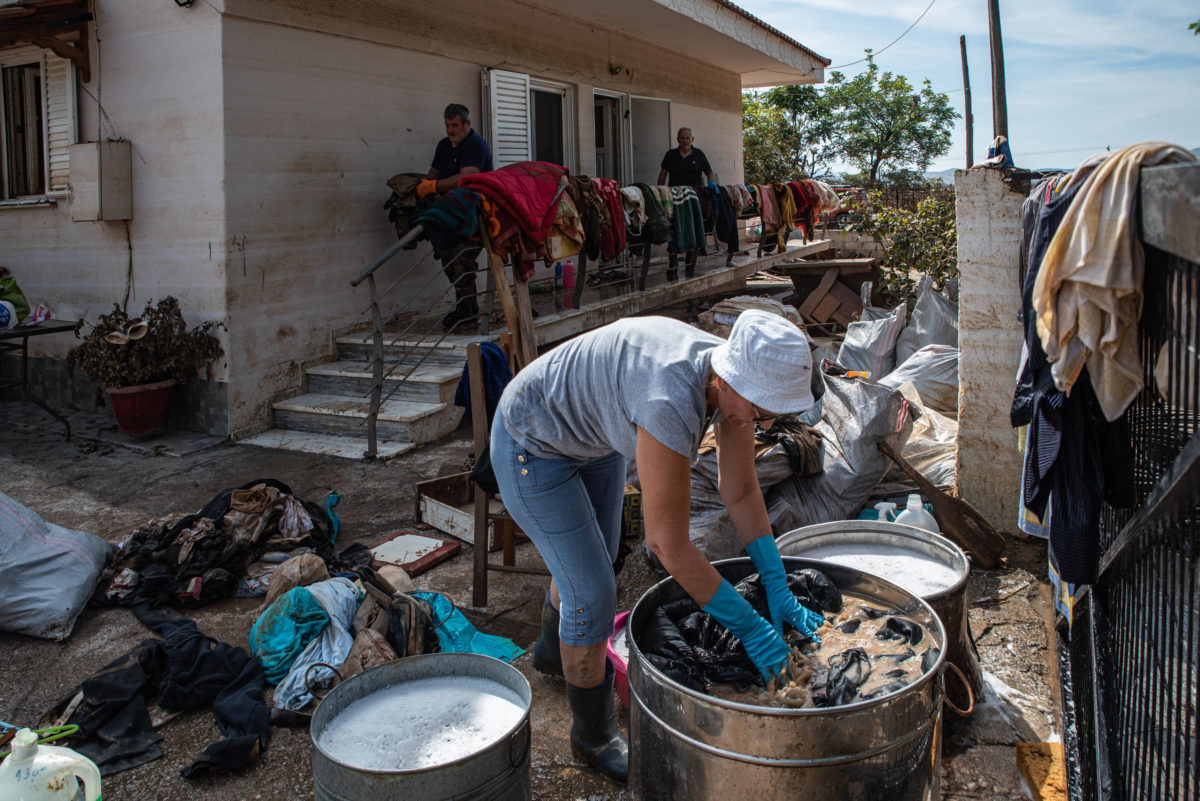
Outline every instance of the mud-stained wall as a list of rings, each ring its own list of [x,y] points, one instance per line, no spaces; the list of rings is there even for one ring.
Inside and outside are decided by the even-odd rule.
[[[466,0],[450,10],[443,6],[395,0],[236,0],[180,6],[96,0],[92,81],[79,90],[79,140],[129,139],[133,153],[133,220],[125,222],[71,222],[69,198],[37,208],[0,208],[0,262],[14,271],[31,300],[47,303],[59,318],[93,318],[129,293],[131,310],[170,293],[179,298],[188,321],[223,320],[226,355],[212,376],[228,392],[226,425],[209,427],[213,433],[243,435],[268,427],[271,400],[301,391],[303,364],[332,356],[334,335],[364,321],[365,291],[350,289],[348,281],[396,239],[382,206],[388,195],[385,179],[400,171],[426,171],[442,128],[441,111],[449,101],[464,102],[481,117],[481,68],[490,65],[564,83],[574,91],[575,165],[584,174],[595,169],[592,91],[603,90],[671,100],[673,124],[692,125],[724,182],[741,180],[740,78],[735,74],[516,0]],[[414,293],[432,305],[449,287],[431,259],[394,294],[393,308]],[[35,343],[36,355],[64,356],[70,339]],[[385,268],[393,278],[429,249],[403,254]]]
[[[224,218],[220,17],[212,7],[202,3],[184,13],[174,4],[146,3],[96,2],[92,46],[92,80],[78,89],[78,140],[125,139],[132,143],[133,210],[130,222],[72,222],[70,196],[58,198],[56,204],[26,208],[0,207],[0,263],[12,270],[30,301],[47,304],[57,318],[92,320],[128,295],[131,313],[168,294],[178,297],[188,323],[225,319],[224,269],[226,253]],[[33,354],[61,357],[75,340],[57,336],[31,339],[30,348]],[[216,378],[225,377],[225,364],[217,364]]]
[[[385,179],[398,171],[426,171],[443,128],[441,112],[448,101],[463,102],[471,108],[479,128],[482,65],[497,66],[568,84],[575,92],[576,143],[583,172],[594,166],[592,95],[594,88],[660,97],[684,91],[695,103],[682,106],[692,127],[706,131],[705,150],[715,162],[740,165],[740,86],[735,75],[655,53],[652,48],[546,14],[524,5],[488,3],[456,10],[455,19],[476,19],[487,35],[446,24],[425,5],[397,13],[396,4],[353,4],[353,18],[347,3],[231,3],[224,27],[226,106],[226,175],[229,240],[228,302],[231,329],[236,332],[230,355],[230,432],[237,436],[267,426],[270,401],[301,389],[303,363],[332,355],[335,334],[365,320],[366,288],[350,289],[348,281],[396,240],[381,206],[388,195]],[[438,264],[428,258],[392,296],[385,313],[417,294],[420,304],[436,304],[449,288]],[[384,286],[428,253],[425,245],[392,259],[379,275]],[[323,31],[310,30],[318,8],[333,15],[319,17]],[[621,74],[612,76],[608,63],[623,65]]]
[[[956,170],[955,177],[960,285],[959,308],[960,389],[956,471],[960,494],[1001,531],[1015,531],[1018,510],[1021,462],[1016,431],[1008,423],[1023,339],[1017,316],[1020,306],[1018,279],[1021,229],[1020,213],[1025,194],[1004,183],[1001,171],[988,169]]]

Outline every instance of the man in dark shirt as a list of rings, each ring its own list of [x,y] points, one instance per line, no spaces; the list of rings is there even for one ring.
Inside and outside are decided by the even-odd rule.
[[[657,183],[660,185],[701,187],[705,180],[713,180],[713,171],[703,151],[693,146],[694,137],[691,128],[683,127],[677,131],[677,140],[679,147],[667,151],[661,162]],[[677,253],[673,251],[675,247],[673,237],[668,246],[669,260],[667,279],[672,282],[677,279]],[[691,250],[686,253],[685,264],[685,273],[687,278],[693,278],[699,250]]]
[[[663,157],[657,183],[661,185],[674,186],[702,186],[705,180],[713,180],[713,171],[703,151],[693,146],[694,137],[691,128],[679,128],[677,135],[679,147],[669,150]]]
[[[456,188],[462,176],[493,170],[492,155],[487,142],[471,128],[469,109],[462,104],[452,103],[443,111],[446,137],[439,141],[426,179],[419,183],[416,190],[418,197],[444,193]],[[443,268],[447,277],[455,288],[456,306],[443,320],[443,325],[449,330],[460,323],[475,320],[478,316],[474,268],[480,249],[479,245],[467,244],[456,249],[444,259]]]

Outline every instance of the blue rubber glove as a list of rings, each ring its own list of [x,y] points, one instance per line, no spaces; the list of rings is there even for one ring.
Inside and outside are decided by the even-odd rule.
[[[753,607],[739,594],[728,581],[723,579],[717,592],[703,609],[740,639],[747,653],[764,680],[768,682],[786,668],[789,652],[789,648],[775,629],[755,611]]]
[[[820,640],[815,632],[825,623],[823,615],[800,604],[788,587],[784,567],[775,539],[768,534],[754,540],[745,548],[759,572],[762,585],[767,596],[769,612],[777,631],[782,634],[784,621],[790,624],[802,635],[809,636],[819,644]]]
[[[708,187],[719,194],[719,189],[717,184],[713,180],[709,179],[707,182]]]

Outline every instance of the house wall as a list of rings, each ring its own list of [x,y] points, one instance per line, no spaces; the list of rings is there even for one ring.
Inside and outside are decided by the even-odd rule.
[[[265,427],[271,400],[301,391],[303,363],[332,356],[335,334],[362,322],[367,288],[350,289],[348,281],[396,240],[381,205],[388,195],[385,178],[402,171],[425,171],[442,131],[441,111],[449,101],[466,103],[480,124],[482,68],[489,65],[566,83],[575,90],[576,142],[582,172],[594,167],[592,91],[599,89],[670,98],[713,134],[706,149],[712,159],[736,160],[740,177],[740,84],[737,76],[514,2],[467,2],[448,21],[437,6],[401,7],[399,3],[229,1],[224,22],[227,204],[229,233],[228,307],[234,345],[230,354],[230,430],[235,436]],[[427,259],[388,300],[385,315],[418,294],[418,306],[438,303],[449,288],[436,262]],[[429,251],[425,245],[395,257],[379,274],[384,287]],[[462,19],[477,20],[475,27],[464,29]]]
[[[20,208],[0,206],[0,262],[14,273],[29,300],[46,304],[58,319],[94,319],[128,294],[130,312],[171,293],[179,299],[188,323],[225,318],[224,276],[225,260],[222,175],[217,166],[222,158],[221,46],[219,14],[204,3],[184,14],[175,4],[97,2],[93,29],[91,82],[78,88],[78,140],[127,139],[133,144],[133,218],[127,222],[72,222],[70,197],[59,198],[57,204]],[[74,339],[56,336],[31,339],[30,350],[36,356],[64,356]],[[216,377],[224,377],[225,365],[217,364]]]
[[[683,112],[724,181],[740,178],[740,81],[737,75],[516,0],[464,0],[449,15],[443,5],[384,0],[230,0],[181,6],[96,0],[92,82],[79,90],[79,140],[128,138],[133,148],[133,220],[125,222],[71,222],[68,200],[51,207],[0,210],[0,263],[15,271],[30,298],[51,305],[57,317],[93,319],[129,292],[131,309],[170,293],[179,298],[189,323],[216,318],[226,323],[224,360],[215,366],[202,428],[238,437],[268,427],[270,401],[302,390],[302,365],[332,357],[334,336],[365,321],[366,288],[350,289],[348,281],[396,240],[382,207],[392,173],[426,170],[442,130],[441,110],[453,100],[480,111],[482,66],[520,71],[573,86],[578,166],[584,174],[594,167],[592,91],[600,89],[671,100],[673,121]],[[436,263],[429,259],[397,290],[386,313],[411,298],[432,305],[449,288]],[[381,274],[385,285],[429,249],[399,255]],[[58,336],[34,345],[40,355],[63,356],[71,340]]]
[[[958,486],[962,497],[975,506],[999,531],[1016,531],[1021,469],[1017,432],[1008,424],[1023,338],[1017,316],[1020,306],[1018,283],[1022,204],[1029,189],[1004,182],[1002,171],[989,169],[956,170],[955,175],[959,281],[959,409],[956,466]]]

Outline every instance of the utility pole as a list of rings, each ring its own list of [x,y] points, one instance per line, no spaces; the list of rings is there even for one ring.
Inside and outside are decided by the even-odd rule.
[[[961,35],[960,44],[963,78],[965,103],[964,115],[966,140],[966,168],[970,169],[973,165],[973,123],[972,106],[965,35]]]
[[[999,6],[999,0],[988,0],[988,10],[991,60],[994,137],[1008,137],[1005,79]]]

